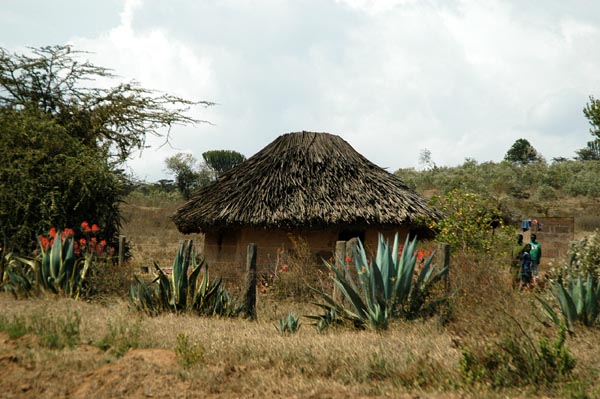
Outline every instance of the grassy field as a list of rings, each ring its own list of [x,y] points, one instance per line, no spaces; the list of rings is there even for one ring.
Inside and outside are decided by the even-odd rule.
[[[126,220],[124,232],[132,244],[133,256],[128,266],[104,273],[114,290],[90,301],[76,301],[53,297],[19,300],[0,293],[0,390],[2,398],[235,398],[239,397],[314,398],[350,398],[375,397],[420,398],[600,398],[600,334],[597,329],[578,328],[575,334],[567,336],[564,348],[577,361],[571,375],[527,380],[526,375],[535,364],[561,360],[560,355],[552,351],[544,358],[543,342],[549,342],[550,348],[559,348],[560,334],[556,327],[544,324],[540,308],[533,293],[512,290],[509,270],[503,265],[479,263],[474,259],[453,258],[451,281],[455,294],[450,312],[424,320],[409,322],[394,322],[386,332],[362,331],[339,327],[319,334],[305,317],[297,334],[282,335],[274,328],[277,320],[292,311],[301,316],[318,312],[306,290],[299,289],[291,296],[282,295],[282,287],[270,287],[258,296],[258,320],[206,318],[190,315],[165,315],[150,317],[131,309],[124,295],[132,274],[155,258],[161,265],[170,264],[182,238],[168,219],[179,203],[169,199],[131,197],[123,209]]]

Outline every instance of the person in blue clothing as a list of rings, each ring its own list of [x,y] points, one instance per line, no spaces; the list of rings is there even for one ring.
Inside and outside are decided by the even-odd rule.
[[[542,255],[542,249],[541,245],[537,240],[536,234],[531,234],[530,239],[530,244],[531,248],[530,252],[532,267],[532,275],[535,280],[539,279],[538,278],[538,273],[539,265]]]
[[[533,277],[532,270],[532,261],[530,253],[531,249],[531,244],[526,244],[524,248],[523,247],[523,252],[521,256],[521,288],[527,288],[531,285]]]

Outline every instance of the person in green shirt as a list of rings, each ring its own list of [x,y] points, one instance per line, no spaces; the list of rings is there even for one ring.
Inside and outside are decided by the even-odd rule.
[[[532,270],[533,277],[536,281],[538,278],[538,273],[539,265],[542,255],[542,249],[541,245],[537,240],[536,234],[531,234],[531,238],[530,242],[531,248],[530,254],[531,258]]]

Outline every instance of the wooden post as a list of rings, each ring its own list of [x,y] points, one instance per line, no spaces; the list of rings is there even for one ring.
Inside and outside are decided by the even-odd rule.
[[[444,280],[445,290],[447,294],[450,292],[450,282],[449,278],[450,274],[450,245],[446,243],[439,243],[437,251],[439,257],[438,266],[439,268],[448,267],[448,270],[445,276]]]
[[[123,263],[124,259],[124,250],[125,238],[127,238],[123,235],[120,235],[119,238],[118,260],[118,264],[120,267]]]
[[[245,303],[244,301],[246,317],[255,320],[257,319],[256,310],[256,294],[257,272],[256,264],[257,258],[257,245],[254,243],[249,243],[247,249],[246,278],[246,286]]]
[[[336,241],[335,252],[335,264],[337,268],[342,268],[345,261],[346,255],[346,241]],[[332,294],[332,298],[336,301],[340,301],[340,292],[338,287],[334,283]]]

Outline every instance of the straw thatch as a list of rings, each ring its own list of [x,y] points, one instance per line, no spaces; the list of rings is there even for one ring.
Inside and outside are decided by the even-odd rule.
[[[437,217],[439,213],[427,205],[427,201],[410,189],[397,177],[372,163],[357,152],[341,137],[326,133],[300,132],[284,134],[243,163],[225,173],[215,182],[197,191],[192,198],[177,211],[173,218],[179,230],[185,234],[237,227],[248,227],[314,229],[338,226],[359,228],[374,227],[391,227],[411,225],[417,218]]]

